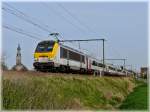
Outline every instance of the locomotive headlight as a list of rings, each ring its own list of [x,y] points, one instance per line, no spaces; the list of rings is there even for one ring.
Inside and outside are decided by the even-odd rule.
[[[51,61],[53,59],[49,58],[48,57],[48,61]]]
[[[38,61],[38,58],[34,58],[34,61]]]

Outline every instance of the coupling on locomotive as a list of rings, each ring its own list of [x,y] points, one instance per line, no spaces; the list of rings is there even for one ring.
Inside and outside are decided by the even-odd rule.
[[[51,40],[47,40],[49,41],[43,41],[39,42],[35,50],[34,55],[34,61],[33,65],[36,71],[50,71],[67,72],[71,72],[82,73],[100,75],[108,74],[111,75],[128,75],[128,71],[127,70],[122,68],[123,67],[117,67],[109,64],[105,64],[101,63],[101,61],[81,51],[62,44],[57,41]]]

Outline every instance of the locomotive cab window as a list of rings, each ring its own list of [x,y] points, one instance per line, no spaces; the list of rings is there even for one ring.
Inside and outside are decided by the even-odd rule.
[[[45,42],[41,42],[37,45],[36,52],[49,52],[53,50],[53,47],[55,43],[54,41],[43,41]]]

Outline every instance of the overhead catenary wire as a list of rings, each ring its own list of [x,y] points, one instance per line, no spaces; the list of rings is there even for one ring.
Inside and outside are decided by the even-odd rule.
[[[29,20],[29,19],[24,17],[24,16],[18,14],[12,10],[8,8],[4,8],[4,6],[2,9],[7,12],[14,15],[19,18],[37,27],[43,30],[44,31],[51,33],[49,32],[51,31],[47,29],[36,23],[31,20]]]
[[[28,34],[31,34],[37,37],[37,38],[42,37],[43,37],[43,36],[37,33],[32,32],[28,31],[24,31],[26,30],[20,28],[13,25],[8,24],[4,23],[6,25],[10,27],[13,27],[15,29]]]
[[[9,8],[4,7],[2,8],[5,11],[16,16],[19,18],[49,33],[51,33],[51,31],[46,28],[36,23],[35,23],[35,19],[34,19],[34,22],[32,20],[28,19],[32,17],[26,14],[23,12],[13,7],[14,7],[8,4],[4,4],[9,7]],[[62,35],[59,34],[60,37],[63,38]],[[46,25],[48,27],[48,25]],[[10,9],[10,8],[12,8]],[[13,9],[13,10],[12,10]]]
[[[47,24],[44,23],[36,18],[31,16],[21,11],[18,9],[12,6],[12,5],[6,3],[4,4],[8,7],[19,13],[18,14],[22,15],[22,16],[27,17],[28,19],[31,19],[34,20],[34,22],[37,21],[37,23],[41,23],[43,27],[44,26],[46,28],[50,29],[50,30],[54,30],[55,28],[53,29],[48,26]],[[33,22],[33,21],[32,21]]]
[[[28,20],[27,21],[30,22],[31,24],[38,26],[41,29],[50,33],[52,33],[52,31],[48,30],[48,29],[51,29],[52,30],[51,28],[49,28],[49,26],[47,24],[45,24],[42,22],[42,25],[35,23],[35,19],[38,23],[41,23],[41,21],[37,20],[37,18],[34,18],[19,10],[12,6],[13,6],[6,3],[5,5],[15,10],[15,11],[17,11],[19,14],[21,14],[22,17],[28,17]],[[30,19],[34,19],[34,22],[32,21],[31,20],[29,21],[29,17]],[[59,34],[59,35],[62,38],[62,35]],[[44,25],[44,27],[42,25]],[[46,28],[46,27],[48,27]],[[17,16],[17,15],[16,15]],[[32,22],[32,23],[31,23]],[[48,28],[48,29],[47,29]],[[55,29],[55,28],[54,28]]]
[[[90,27],[80,20],[79,21],[78,17],[73,14],[71,13],[73,12],[71,12],[61,4],[59,3],[56,4],[60,7],[69,15],[81,25],[88,30],[88,31],[94,33],[92,34],[97,34],[97,32],[96,32],[90,28]]]
[[[29,20],[25,20],[27,22],[31,23],[32,25],[39,27],[41,29],[48,32],[49,34],[53,33],[52,30],[48,25],[38,20],[37,20],[37,18],[34,18],[26,14],[26,13],[23,12],[12,6],[12,5],[9,5],[9,4],[5,3],[6,6],[8,6],[9,8],[11,8],[17,12],[18,12],[19,15],[21,14],[21,16],[23,16],[23,17],[27,17],[27,19],[31,18],[30,19],[33,19],[34,20],[34,22],[32,21],[31,20],[29,21]],[[63,39],[63,36],[61,34],[59,34],[59,37]],[[36,23],[42,23],[42,25]],[[18,15],[15,14],[15,16],[17,16],[18,17]],[[37,22],[35,23],[35,19]],[[45,28],[42,25],[44,25],[45,26]],[[56,30],[56,28],[54,28],[53,30],[55,29]],[[51,31],[49,30],[48,29],[51,29]],[[48,27],[46,28],[46,27]],[[49,28],[47,29],[47,28]],[[21,18],[20,19],[21,19]]]
[[[84,34],[85,30],[81,28],[77,25],[75,24],[64,16],[63,17],[62,13],[59,12],[53,9],[53,8],[48,6],[47,4],[43,3],[42,4],[45,8],[50,9],[46,12],[50,13],[48,12],[50,11],[61,18],[65,19],[64,20],[75,28],[83,34]]]
[[[13,28],[7,25],[3,25],[2,27],[4,28],[15,32],[26,36],[30,38],[31,40],[31,38],[37,40],[43,40],[40,38],[25,32],[21,29],[17,28],[13,27],[15,28]]]
[[[111,50],[111,52],[112,50],[114,54],[114,51],[116,55],[120,57],[122,57],[120,53],[110,44],[107,44],[108,46]],[[109,43],[110,43],[110,42],[109,41]]]
[[[50,31],[42,26],[36,23],[29,19],[31,17],[27,16],[28,15],[22,12],[17,9],[13,10],[12,9],[3,7],[2,9],[7,12],[14,15],[19,18],[37,27],[49,33],[50,33]],[[21,34],[34,38],[35,36],[28,34],[24,32],[20,31],[20,28],[19,30],[8,26],[2,26],[5,27],[7,29],[8,29],[12,31],[14,31]],[[62,38],[61,34],[60,37]],[[11,8],[13,8],[12,6]],[[40,40],[42,40],[41,38]],[[27,17],[29,18],[26,18]]]

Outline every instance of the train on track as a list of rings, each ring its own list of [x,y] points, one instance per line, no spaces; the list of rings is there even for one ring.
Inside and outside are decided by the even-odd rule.
[[[108,64],[101,64],[103,63],[99,60],[81,51],[62,44],[57,41],[51,40],[46,40],[48,41],[43,41],[39,42],[35,50],[34,55],[34,61],[33,65],[35,69],[35,70],[40,71],[58,72],[73,73],[87,74],[100,75],[111,75],[126,76],[132,73],[129,72],[129,71],[122,67],[118,67]]]

